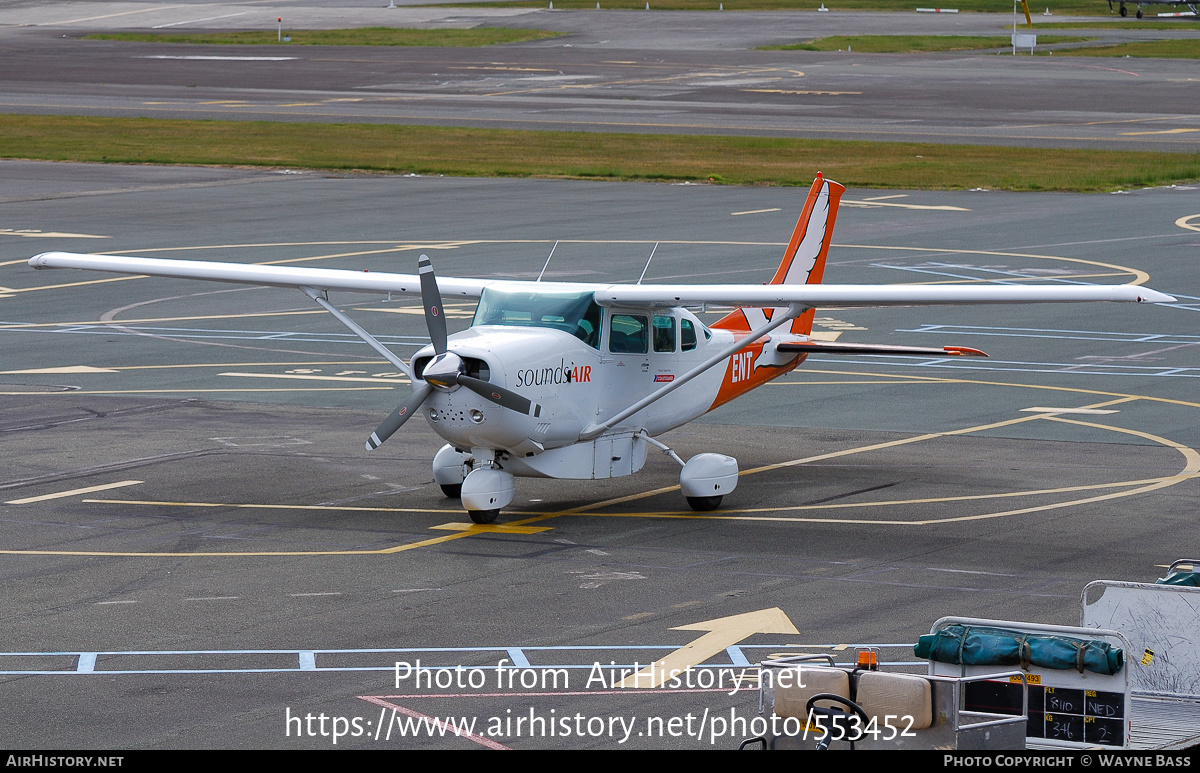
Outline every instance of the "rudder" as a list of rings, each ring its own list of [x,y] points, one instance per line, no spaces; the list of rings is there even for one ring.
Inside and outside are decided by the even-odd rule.
[[[822,279],[837,213],[845,187],[836,182],[824,179],[819,172],[813,183],[780,265],[769,284],[819,284]],[[751,329],[757,326],[752,324],[749,316],[739,309],[718,321],[712,327],[732,329]],[[807,335],[811,332],[815,311],[810,309],[792,321],[791,333]],[[765,316],[768,320],[774,311],[763,309],[753,316]]]

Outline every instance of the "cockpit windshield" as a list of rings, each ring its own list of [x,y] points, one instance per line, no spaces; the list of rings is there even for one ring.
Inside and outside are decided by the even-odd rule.
[[[602,327],[602,308],[595,303],[593,293],[554,293],[502,292],[484,288],[472,325],[494,325],[540,327],[562,330],[575,336],[589,346],[599,349]]]

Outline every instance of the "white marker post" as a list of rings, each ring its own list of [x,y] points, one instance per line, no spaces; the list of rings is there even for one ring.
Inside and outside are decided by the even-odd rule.
[[[277,38],[278,42],[282,43],[282,17],[278,17],[277,21],[278,23],[278,34]]]

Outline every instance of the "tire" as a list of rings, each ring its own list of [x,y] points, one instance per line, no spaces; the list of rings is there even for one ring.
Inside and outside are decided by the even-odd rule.
[[[1122,4],[1119,9],[1119,15],[1122,17],[1126,17],[1128,12],[1127,11],[1126,7]]]
[[[494,522],[497,518],[500,512],[499,510],[472,510],[467,512],[474,524],[489,524]]]
[[[1139,7],[1136,13],[1136,18],[1138,19],[1142,19],[1144,14],[1143,13],[1142,9]]]
[[[458,484],[441,484],[440,487],[443,493],[447,498],[456,499],[460,499],[461,495],[462,483]]]
[[[717,509],[721,504],[723,496],[709,496],[707,497],[686,497],[689,506],[694,510],[700,512],[707,512]]]

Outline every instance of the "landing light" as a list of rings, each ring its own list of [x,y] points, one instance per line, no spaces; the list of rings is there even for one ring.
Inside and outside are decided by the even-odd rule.
[[[471,409],[469,414],[471,421],[477,424],[482,423],[484,419],[484,416],[483,412],[477,409]]]

